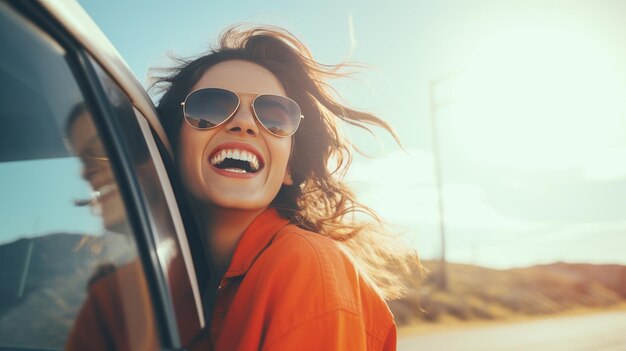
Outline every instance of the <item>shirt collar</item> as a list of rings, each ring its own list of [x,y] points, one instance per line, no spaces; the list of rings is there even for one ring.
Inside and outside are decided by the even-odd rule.
[[[245,274],[256,259],[271,242],[278,230],[290,223],[288,219],[282,218],[274,208],[268,208],[255,218],[242,235],[238,243],[232,258],[228,269],[225,274],[225,278],[231,278]]]

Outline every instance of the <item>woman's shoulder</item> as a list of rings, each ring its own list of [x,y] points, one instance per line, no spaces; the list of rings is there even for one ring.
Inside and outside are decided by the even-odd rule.
[[[329,318],[341,319],[346,318],[357,321],[373,336],[383,340],[393,325],[393,316],[383,299],[365,281],[359,271],[345,253],[334,240],[317,233],[308,231],[293,225],[289,225],[284,227],[277,233],[272,242],[254,264],[249,274],[261,279],[252,278],[257,299],[267,297],[267,305],[273,319],[282,321],[283,325],[295,326],[308,321],[322,321]]]
[[[306,230],[294,225],[287,225],[280,230],[276,235],[270,247],[270,253],[279,255],[280,261],[287,261],[299,270],[308,270],[312,273],[316,272],[322,274],[327,274],[331,271],[340,271],[351,276],[357,274],[356,269],[346,254],[340,247],[338,243],[332,239],[321,234]]]
[[[333,258],[346,257],[345,254],[334,240],[326,236],[304,229],[292,224],[290,224],[280,229],[276,235],[273,243],[271,244],[277,249],[290,246],[291,250],[296,251],[301,254],[307,254],[314,255],[310,257],[316,257],[320,255],[325,256],[333,256]]]
[[[378,300],[382,302],[381,307],[387,307],[379,296],[363,279],[358,270],[346,254],[334,240],[320,234],[302,229],[294,225],[287,225],[278,232],[271,244],[259,259],[258,263],[265,272],[267,277],[273,277],[273,287],[285,294],[294,294],[303,293],[316,299],[324,309],[332,309],[339,308],[362,314],[364,304],[372,307],[371,300]]]

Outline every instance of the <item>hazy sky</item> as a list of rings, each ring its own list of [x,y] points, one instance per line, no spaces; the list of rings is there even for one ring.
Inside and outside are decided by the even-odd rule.
[[[444,215],[450,259],[497,267],[517,266],[558,260],[626,263],[626,98],[626,46],[624,42],[626,1],[319,1],[225,2],[221,1],[137,2],[81,0],[82,5],[120,52],[140,80],[146,83],[149,67],[168,65],[167,53],[188,57],[205,51],[227,25],[243,22],[274,24],[287,28],[307,44],[316,58],[324,63],[336,63],[348,57],[371,66],[353,80],[337,81],[333,84],[352,106],[374,112],[395,126],[409,154],[403,152],[382,134],[378,141],[354,130],[347,130],[360,147],[380,157],[374,159],[356,158],[348,178],[362,200],[377,210],[427,258],[435,257],[439,248],[437,198],[433,164],[431,120],[437,118],[439,156],[442,167]]]

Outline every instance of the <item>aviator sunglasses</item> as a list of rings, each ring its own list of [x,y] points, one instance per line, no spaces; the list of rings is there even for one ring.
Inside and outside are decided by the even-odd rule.
[[[227,122],[239,109],[241,102],[240,96],[245,95],[255,96],[251,105],[255,120],[272,135],[279,137],[287,137],[293,135],[298,128],[302,117],[301,110],[298,104],[290,98],[278,95],[234,92],[226,89],[216,88],[205,88],[191,92],[181,104],[183,108],[183,113],[186,121],[194,128],[204,130],[215,128]]]

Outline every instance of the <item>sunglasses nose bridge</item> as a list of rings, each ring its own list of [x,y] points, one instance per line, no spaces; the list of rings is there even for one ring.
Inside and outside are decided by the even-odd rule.
[[[227,122],[226,128],[230,131],[240,131],[249,134],[257,135],[259,131],[258,129],[257,120],[253,107],[254,97],[251,97],[238,95],[239,101],[239,105]]]

